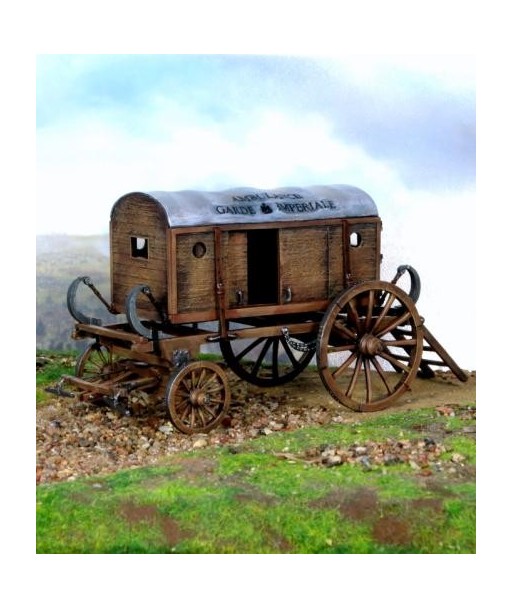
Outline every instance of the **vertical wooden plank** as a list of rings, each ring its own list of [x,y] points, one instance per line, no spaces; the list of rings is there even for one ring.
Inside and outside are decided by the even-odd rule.
[[[223,273],[226,290],[226,300],[228,308],[236,308],[247,304],[248,292],[247,238],[247,232],[236,230],[224,230],[222,237],[223,259]]]
[[[168,293],[168,309],[171,315],[178,313],[178,305],[177,292],[178,286],[177,282],[176,261],[176,231],[172,229],[169,229],[168,234],[168,253],[167,257],[168,263],[168,284],[169,288]]]
[[[290,293],[293,303],[326,299],[328,295],[328,238],[327,227],[284,228],[280,230],[280,268],[281,272],[280,283],[281,302],[286,305]]]
[[[178,313],[205,311],[215,309],[216,304],[215,289],[215,258],[214,235],[213,231],[205,232],[177,234],[176,249],[177,297],[177,305]]]
[[[356,283],[368,280],[373,280],[379,278],[379,242],[380,244],[379,233],[380,225],[376,220],[348,220],[348,234],[347,236],[351,282]]]
[[[343,231],[342,224],[327,226],[328,236],[328,297],[332,298],[340,292],[344,286],[344,277],[343,244],[342,233]]]

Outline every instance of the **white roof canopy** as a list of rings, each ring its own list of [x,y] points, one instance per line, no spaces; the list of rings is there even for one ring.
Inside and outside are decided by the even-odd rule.
[[[153,199],[164,209],[170,227],[182,227],[272,222],[374,216],[378,215],[377,208],[370,196],[356,187],[345,185],[332,185],[328,186],[313,186],[305,188],[287,187],[267,190],[243,187],[214,192],[188,190],[173,192],[162,191],[131,193],[123,196],[118,202],[126,198],[140,196]]]

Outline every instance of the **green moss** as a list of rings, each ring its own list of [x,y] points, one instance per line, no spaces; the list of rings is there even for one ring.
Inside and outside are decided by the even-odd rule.
[[[448,473],[447,463],[439,473],[434,468],[427,479],[408,464],[366,469],[358,464],[329,467],[304,460],[305,451],[329,445],[346,448],[357,442],[422,438],[431,424],[443,431],[448,422],[432,408],[372,416],[355,425],[333,425],[273,434],[243,443],[235,449],[213,448],[201,452],[201,461],[209,464],[208,468],[194,468],[197,452],[168,457],[160,466],[121,471],[115,474],[70,482],[37,486],[37,552],[42,553],[435,553],[475,553],[475,483],[466,469],[466,480]],[[472,423],[463,418],[464,426],[451,422],[451,432],[442,439],[447,451],[442,458],[449,460],[456,453],[463,456],[465,465],[475,463],[475,436],[462,430]]]

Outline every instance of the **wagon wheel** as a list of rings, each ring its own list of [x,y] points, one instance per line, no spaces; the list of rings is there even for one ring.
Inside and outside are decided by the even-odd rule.
[[[226,375],[220,366],[212,362],[206,361],[195,361],[187,364],[170,377],[166,392],[166,400],[171,420],[175,427],[186,434],[201,433],[209,431],[221,423],[228,411],[230,406],[231,393]]]
[[[123,365],[123,360],[116,354],[115,354],[110,346],[101,345],[98,343],[93,343],[86,349],[77,362],[75,372],[76,376],[93,383],[103,383],[107,381],[113,382],[125,374],[125,369]],[[93,402],[100,401],[104,398],[99,394],[97,401],[95,398]]]
[[[422,323],[412,299],[396,285],[382,281],[369,281],[348,289],[340,294],[329,306],[320,325],[317,346],[317,361],[321,379],[332,396],[348,408],[358,411],[374,411],[384,409],[396,398],[409,388],[410,381],[414,378],[422,357],[423,342]]]
[[[291,337],[295,340],[287,342],[284,335],[269,337],[265,336],[254,339],[249,339],[249,343],[243,340],[220,340],[220,348],[224,359],[233,372],[242,379],[258,386],[267,387],[277,386],[288,382],[298,376],[308,365],[315,354],[315,350],[298,350],[294,348],[293,343],[305,340],[304,336]]]

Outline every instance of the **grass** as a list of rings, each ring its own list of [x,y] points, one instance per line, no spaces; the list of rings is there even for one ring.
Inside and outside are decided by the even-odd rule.
[[[138,553],[242,554],[281,553],[316,554],[475,553],[475,476],[459,464],[451,469],[450,456],[457,452],[469,464],[475,463],[475,440],[460,430],[476,422],[466,419],[463,426],[440,416],[433,408],[383,415],[362,420],[358,425],[334,425],[273,434],[233,447],[198,450],[168,458],[160,466],[121,471],[112,475],[38,486],[37,491],[37,553]],[[406,463],[366,470],[357,464],[328,467],[303,461],[283,458],[283,453],[298,457],[306,450],[328,444],[345,447],[368,440],[383,441],[389,438],[418,439],[433,425],[444,426],[445,468],[427,477]]]
[[[44,359],[47,363],[36,372],[36,405],[44,404],[53,397],[43,389],[47,386],[57,383],[62,375],[66,374],[70,375],[74,374],[75,368],[75,364],[78,354],[76,351],[65,352],[57,354],[53,351],[37,350],[35,357]]]

